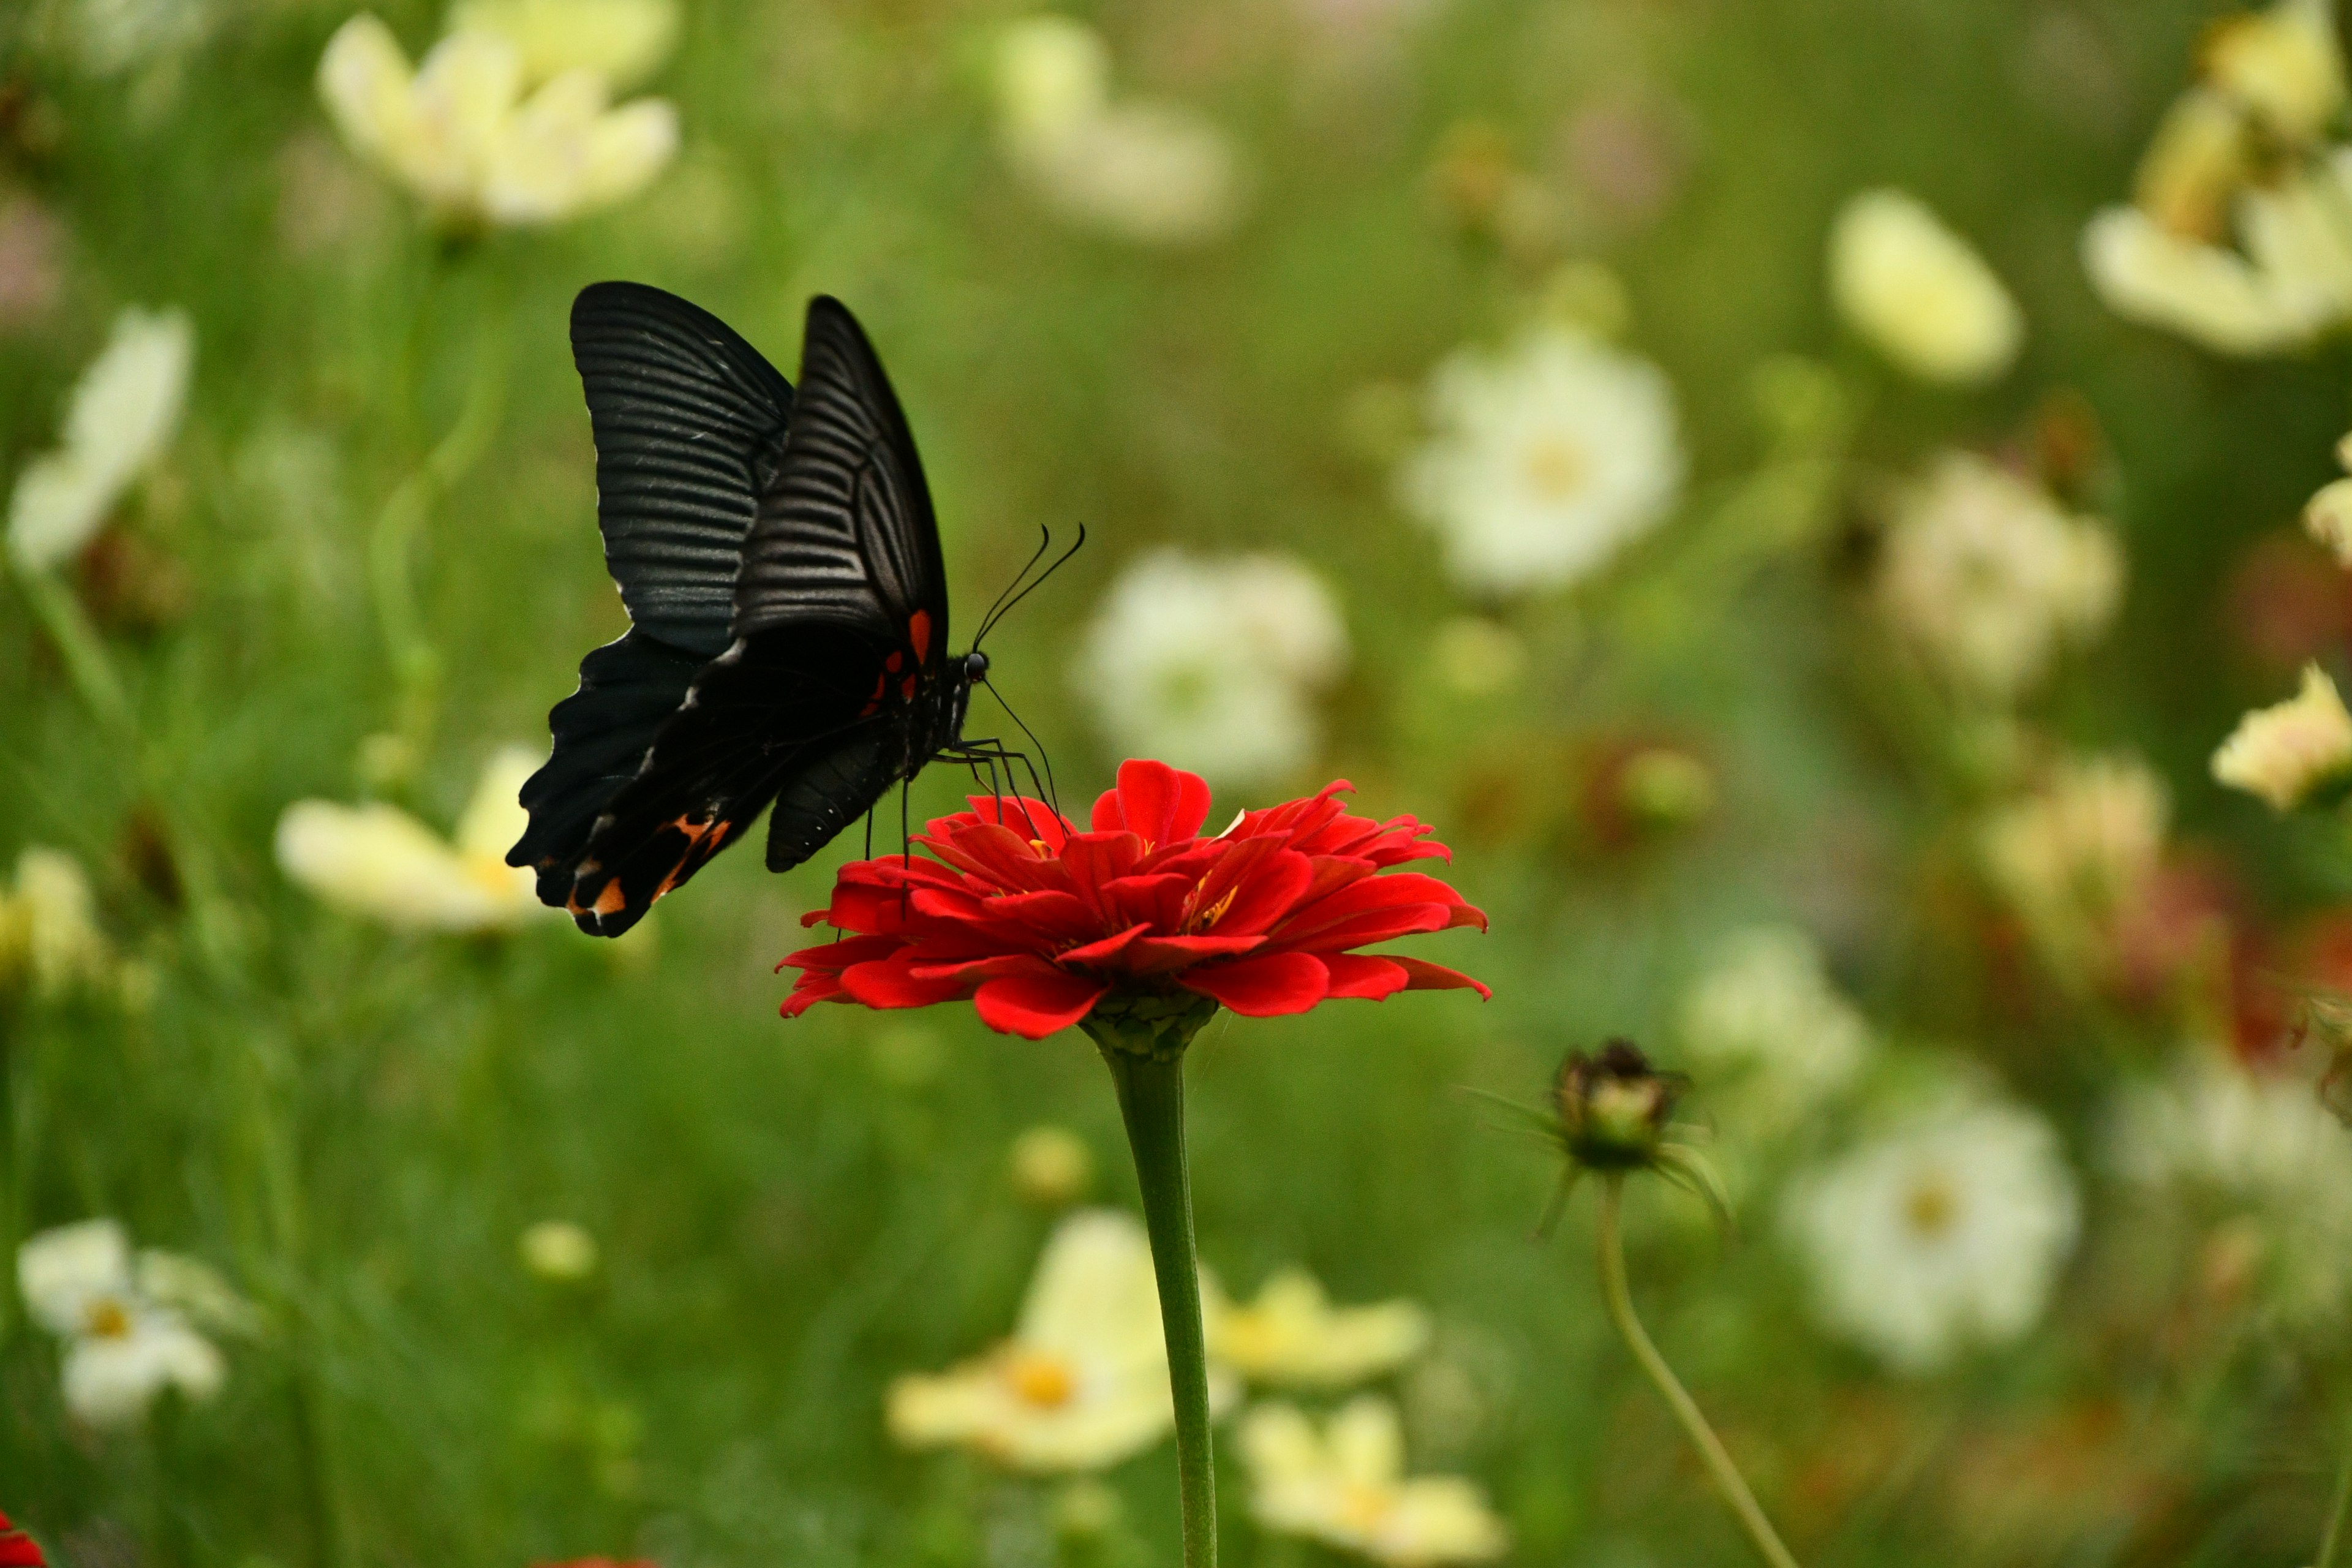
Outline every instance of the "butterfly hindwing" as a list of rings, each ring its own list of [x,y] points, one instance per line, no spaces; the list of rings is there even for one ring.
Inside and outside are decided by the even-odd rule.
[[[571,329],[573,352],[590,409],[597,454],[599,518],[608,565],[635,626],[673,646],[713,658],[730,646],[736,582],[744,542],[782,457],[793,399],[792,388],[763,357],[718,319],[674,295],[634,283],[600,283],[584,289],[574,302]]]

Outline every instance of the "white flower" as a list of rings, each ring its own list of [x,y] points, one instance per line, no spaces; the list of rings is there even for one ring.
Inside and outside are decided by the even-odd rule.
[[[1070,221],[1142,245],[1186,245],[1213,238],[1230,229],[1241,211],[1241,182],[1235,155],[1225,135],[1198,112],[1181,105],[1147,100],[1114,101],[1109,89],[1108,48],[1092,29],[1068,17],[1040,16],[1007,24],[998,38],[995,83],[1000,136],[1007,159],[1043,201]]]
[[[679,138],[676,110],[667,101],[646,98],[614,109],[607,79],[591,69],[570,69],[527,93],[526,57],[504,34],[488,30],[460,30],[443,37],[414,73],[390,30],[371,14],[346,22],[331,41],[320,65],[319,91],[348,144],[423,200],[442,221],[454,226],[545,224],[615,204],[645,187],[674,157]]]
[[[77,554],[97,531],[119,500],[167,447],[179,424],[193,361],[194,333],[185,313],[173,310],[153,312],[130,307],[117,316],[107,348],[84,374],[71,395],[61,446],[31,460],[19,475],[12,499],[8,526],[8,548],[21,567],[47,569]]]
[[[529,823],[516,795],[541,759],[528,748],[508,747],[490,758],[451,842],[407,813],[382,802],[353,807],[319,800],[297,801],[281,815],[276,836],[276,855],[284,874],[331,905],[400,928],[471,932],[513,928],[541,910],[531,871],[506,865],[505,855]]]
[[[1314,699],[1340,675],[1349,658],[1347,630],[1330,592],[1311,573],[1287,558],[1263,554],[1204,560],[1166,548],[1141,556],[1122,573],[1090,626],[1076,672],[1077,688],[1095,706],[1100,725],[1116,746],[1130,753],[1153,755],[1224,780],[1262,780],[1282,776],[1311,759],[1320,741]]]
[[[2332,1322],[2352,1284],[2352,1138],[2326,1109],[2309,1083],[2285,1076],[2256,1074],[2215,1050],[2185,1053],[2166,1082],[2137,1085],[2119,1096],[2106,1148],[2119,1175],[2141,1186],[2185,1193],[2248,1220],[2262,1245],[2260,1266],[2271,1309],[2291,1322]]]
[[[549,81],[575,70],[589,70],[615,89],[631,87],[657,69],[675,44],[679,20],[676,0],[460,0],[448,16],[447,30],[452,33],[488,32],[505,37],[520,51],[526,82]]]
[[[2344,105],[2345,77],[2336,24],[2327,0],[2279,0],[2264,12],[2236,16],[2214,28],[2205,42],[2201,73],[2213,88],[2232,99],[2278,137],[2292,142],[2308,142],[2324,132]]]
[[[518,1240],[518,1250],[527,1270],[536,1277],[554,1283],[573,1283],[589,1278],[598,1267],[600,1249],[593,1236],[575,1222],[545,1219],[526,1228]]]
[[[1508,1535],[1473,1481],[1448,1476],[1405,1478],[1402,1435],[1394,1405],[1378,1397],[1360,1396],[1339,1410],[1321,1431],[1294,1405],[1278,1403],[1255,1406],[1244,1417],[1238,1436],[1250,1476],[1252,1514],[1268,1530],[1318,1541],[1400,1568],[1493,1560],[1507,1550]]]
[[[2251,153],[2242,109],[2227,95],[2200,86],[2183,93],[2168,111],[2142,158],[2134,180],[2134,204],[2166,232],[2189,238],[2215,238],[2226,231],[2231,200],[2247,175]]]
[[[2111,621],[2121,595],[2123,554],[2104,525],[2069,517],[2046,493],[1979,457],[1948,453],[1906,499],[1886,535],[1875,591],[1883,612],[1943,676],[1979,696],[2003,701],[2020,697],[2043,677],[2062,643],[2091,639]]]
[[[1671,385],[1656,367],[1573,332],[1546,326],[1528,332],[1502,355],[1461,351],[1436,368],[1427,389],[1427,411],[1435,433],[1399,473],[1401,500],[1441,538],[1448,569],[1458,584],[1475,593],[1501,594],[1571,584],[1598,571],[1623,546],[1654,528],[1675,505],[1685,473]]]
[[[1979,845],[1989,879],[2019,916],[2028,934],[2053,970],[2074,979],[2096,979],[2113,958],[2112,941],[2117,921],[2137,907],[2160,866],[2168,824],[2168,804],[2163,784],[2145,763],[2126,755],[2068,760],[2033,794],[1993,812],[1980,833]]]
[[[1402,1300],[1353,1308],[1333,1308],[1320,1282],[1303,1268],[1288,1268],[1271,1275],[1250,1305],[1235,1305],[1205,1291],[1209,1355],[1255,1383],[1308,1388],[1340,1389],[1381,1376],[1419,1355],[1430,1340],[1429,1314],[1416,1303]]]
[[[97,924],[93,892],[79,861],[63,851],[35,845],[19,855],[13,889],[0,889],[0,977],[21,971],[38,997],[52,1001],[79,987],[92,986],[105,979],[114,967],[111,948]]]
[[[2211,775],[2221,784],[2254,794],[2278,811],[2289,811],[2320,787],[2352,773],[2352,720],[2332,680],[2315,664],[2305,666],[2299,693],[2292,700],[2246,713],[2211,759]]]
[[[2126,319],[2175,331],[2217,353],[2246,356],[2275,354],[2304,346],[2352,316],[2352,238],[2340,214],[2352,198],[2352,152],[2340,150],[2271,187],[2248,187],[2239,195],[2235,213],[2243,252],[2170,231],[2137,207],[2114,207],[2095,215],[2084,236],[2084,262],[2095,290],[2109,308]]]
[[[1148,1241],[1140,1225],[1122,1213],[1089,1209],[1065,1218],[1047,1243],[1012,1337],[982,1356],[940,1374],[901,1376],[888,1391],[887,1418],[893,1437],[910,1447],[963,1445],[1014,1470],[1040,1473],[1100,1469],[1142,1451],[1172,1427],[1174,1416],[1156,1285]],[[1223,1404],[1233,1394],[1229,1377],[1213,1377],[1212,1404]]]
[[[1992,379],[2012,364],[2023,338],[2023,316],[2000,279],[1970,247],[1917,199],[1897,190],[1877,188],[1849,198],[1832,224],[1828,270],[1832,300],[1848,324],[1906,373],[1928,382],[1973,384]]]
[[[2079,1197],[2053,1131],[2038,1117],[2015,1106],[1954,1104],[1913,1115],[1857,1150],[1794,1181],[1784,1203],[1784,1228],[1807,1267],[1816,1312],[1825,1328],[1908,1374],[1935,1372],[1970,1348],[2000,1346],[2021,1337],[2039,1319],[2077,1233]]]
[[[157,1300],[141,1287],[141,1276],[155,1272],[146,1265],[135,1275],[129,1240],[116,1221],[100,1219],[42,1232],[24,1242],[17,1258],[18,1285],[32,1318],[67,1342],[62,1381],[65,1403],[77,1418],[93,1426],[119,1426],[136,1421],[166,1388],[176,1388],[190,1399],[206,1400],[218,1392],[226,1373],[219,1351],[192,1328],[178,1309]]]
[[[1831,984],[1819,946],[1807,933],[1789,926],[1759,926],[1737,932],[1723,943],[1714,961],[1684,994],[1679,1008],[1680,1039],[1701,1084],[1712,1093],[1719,1085],[1740,1104],[1750,1141],[1760,1141],[1820,1110],[1851,1086],[1871,1052],[1871,1033],[1861,1013]]]

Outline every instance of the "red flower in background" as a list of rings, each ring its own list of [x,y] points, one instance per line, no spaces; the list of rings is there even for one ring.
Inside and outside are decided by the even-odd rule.
[[[1487,921],[1442,879],[1412,871],[1378,875],[1407,862],[1449,855],[1413,816],[1378,823],[1347,815],[1337,782],[1312,797],[1242,815],[1219,836],[1200,837],[1211,800],[1203,779],[1155,762],[1129,761],[1096,805],[1087,832],[1034,799],[971,797],[971,811],[931,821],[914,842],[931,857],[856,861],[842,868],[830,906],[803,919],[855,934],[794,953],[782,963],[802,972],[781,1010],[789,1018],[824,1000],[894,1009],[969,998],[990,1027],[1035,1039],[1077,1023],[1107,997],[1193,994],[1254,1017],[1300,1013],[1331,998],[1381,999],[1405,989],[1486,988],[1467,975],[1419,959],[1353,951],[1391,938]]]
[[[0,1568],[46,1568],[46,1559],[39,1546],[26,1535],[13,1526],[5,1512],[0,1512]]]

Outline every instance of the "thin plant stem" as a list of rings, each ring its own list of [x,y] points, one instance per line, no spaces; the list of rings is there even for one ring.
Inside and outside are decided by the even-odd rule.
[[[1643,1330],[1634,1312],[1628,1286],[1622,1241],[1622,1175],[1611,1175],[1605,1182],[1601,1201],[1598,1231],[1599,1271],[1610,1319],[1633,1357],[1672,1410],[1703,1461],[1715,1488],[1759,1554],[1773,1568],[1799,1568],[1795,1559],[1780,1541],[1713,1429]]]
[[[1181,1051],[1150,1054],[1107,1045],[1102,1053],[1113,1078],[1140,1187],[1144,1215],[1153,1257],[1174,1400],[1184,1568],[1214,1568],[1217,1558],[1215,1486],[1204,1335],[1186,1158]]]
[[[67,671],[85,706],[100,724],[121,735],[132,729],[131,709],[102,641],[70,590],[49,570],[19,564],[16,574],[22,592],[65,664]]]
[[[2314,1568],[2342,1568],[2348,1515],[2352,1515],[2352,1433],[2347,1433],[2345,1442],[2345,1454],[2339,1465],[2333,1498]]]

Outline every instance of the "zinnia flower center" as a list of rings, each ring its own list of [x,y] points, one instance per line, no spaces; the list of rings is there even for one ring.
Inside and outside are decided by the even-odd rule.
[[[1945,1179],[1938,1175],[1918,1184],[1906,1197],[1905,1216],[1911,1228],[1922,1237],[1936,1238],[1948,1231],[1957,1220],[1959,1207],[1958,1195]]]
[[[89,1306],[85,1319],[85,1335],[89,1338],[111,1340],[124,1339],[130,1335],[131,1325],[130,1314],[121,1302],[110,1297],[100,1297]]]
[[[1186,925],[1187,933],[1199,933],[1212,928],[1234,904],[1240,889],[1237,885],[1228,890],[1213,904],[1194,916]]]
[[[1566,501],[1583,487],[1591,463],[1580,445],[1563,436],[1550,434],[1532,443],[1524,458],[1524,473],[1529,487],[1544,500],[1553,502]]]
[[[1043,1410],[1056,1409],[1069,1403],[1076,1394],[1077,1379],[1074,1371],[1062,1358],[1036,1352],[1015,1352],[1003,1370],[1004,1380],[1023,1404]]]

